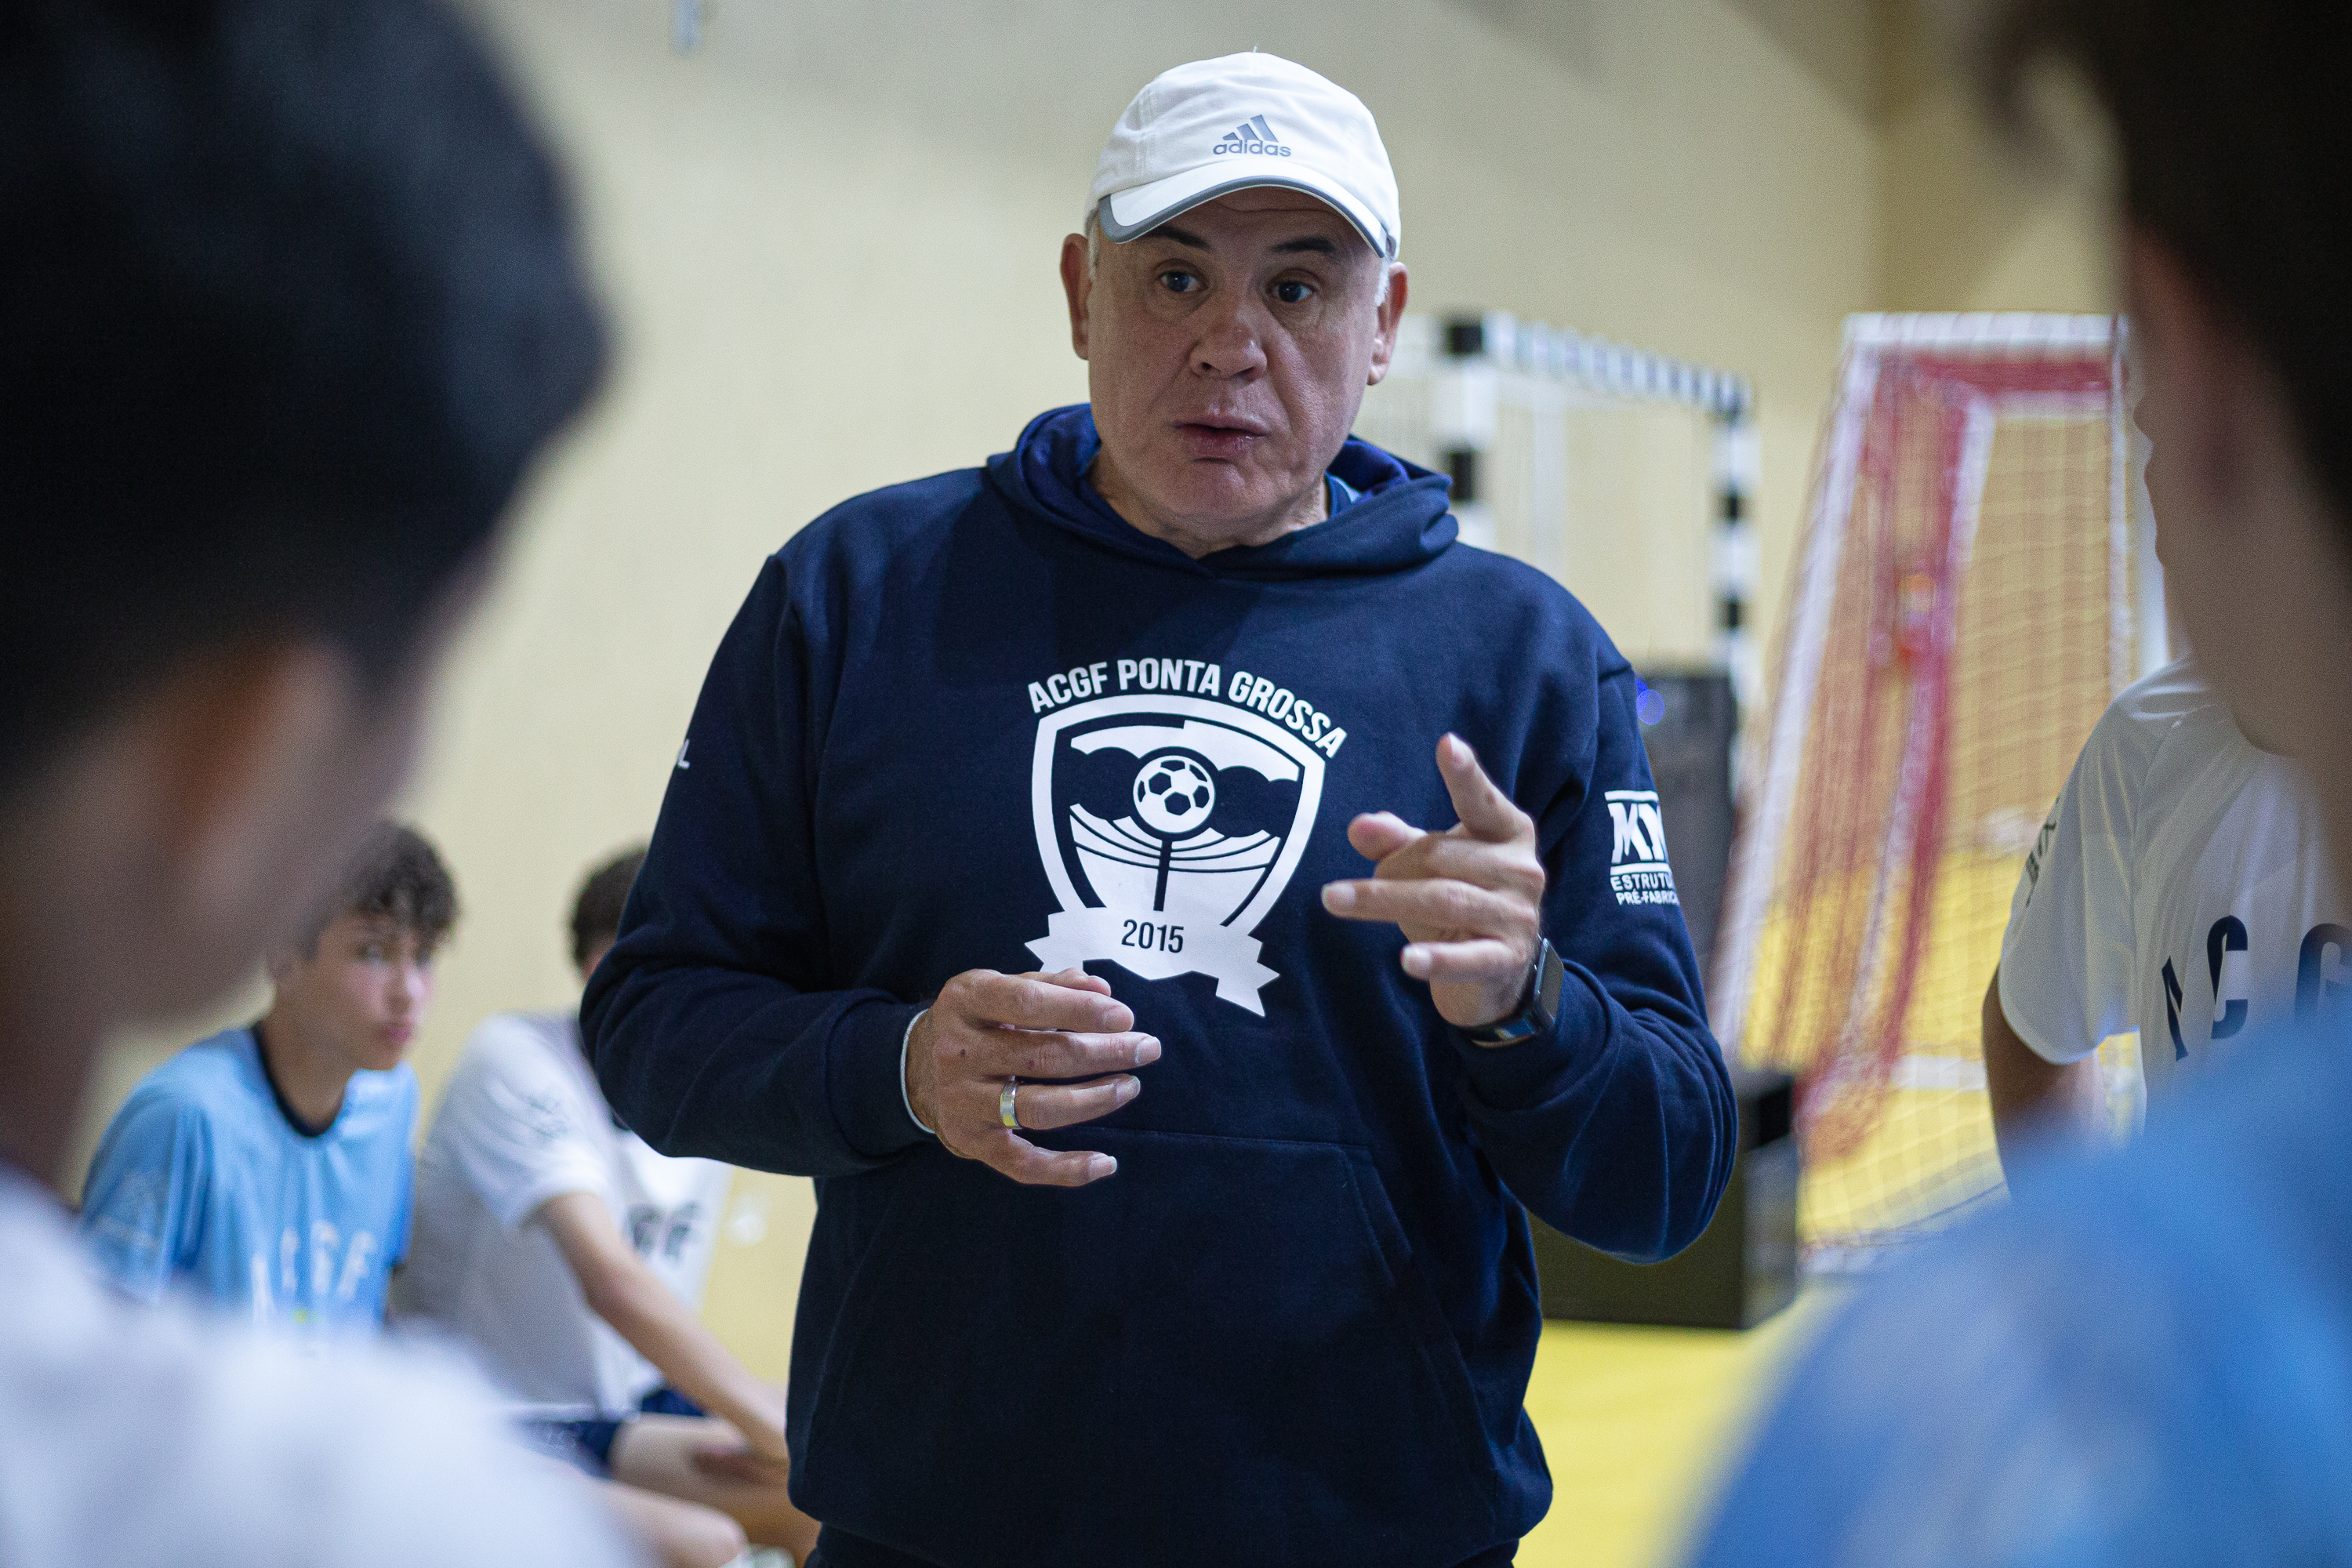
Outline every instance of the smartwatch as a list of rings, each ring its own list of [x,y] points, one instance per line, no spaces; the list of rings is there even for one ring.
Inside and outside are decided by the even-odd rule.
[[[1543,939],[1531,961],[1520,1004],[1513,1013],[1486,1025],[1462,1031],[1476,1046],[1492,1047],[1512,1045],[1549,1031],[1556,1022],[1564,977],[1564,964],[1548,939]]]

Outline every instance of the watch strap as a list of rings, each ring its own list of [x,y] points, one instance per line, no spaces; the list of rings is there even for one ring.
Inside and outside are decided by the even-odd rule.
[[[1548,939],[1542,939],[1531,960],[1520,1005],[1509,1015],[1486,1025],[1463,1031],[1473,1043],[1484,1047],[1509,1046],[1550,1030],[1558,1017],[1559,998],[1564,982],[1564,964]]]

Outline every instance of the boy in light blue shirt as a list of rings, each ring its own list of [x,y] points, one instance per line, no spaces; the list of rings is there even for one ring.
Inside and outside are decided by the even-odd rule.
[[[455,887],[433,847],[412,828],[384,826],[302,942],[271,956],[274,1003],[256,1025],[225,1031],[191,1047],[144,1078],[108,1127],[87,1180],[80,1227],[104,1274],[130,1296],[152,1301],[173,1287],[257,1321],[320,1331],[375,1329],[382,1322],[390,1272],[405,1253],[412,1196],[411,1136],[420,1099],[414,1071],[401,1060],[433,997],[433,956],[456,918]]]

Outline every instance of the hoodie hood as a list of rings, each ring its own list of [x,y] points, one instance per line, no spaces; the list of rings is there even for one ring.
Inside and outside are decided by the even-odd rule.
[[[1404,571],[1432,561],[1453,544],[1459,530],[1449,510],[1449,480],[1350,436],[1328,470],[1358,493],[1358,499],[1335,517],[1261,545],[1231,547],[1195,560],[1171,545],[1138,530],[1118,515],[1085,475],[1101,444],[1087,405],[1049,410],[1028,424],[1013,450],[990,459],[988,479],[1014,507],[1117,553],[1204,576],[1268,581],[1381,574]]]

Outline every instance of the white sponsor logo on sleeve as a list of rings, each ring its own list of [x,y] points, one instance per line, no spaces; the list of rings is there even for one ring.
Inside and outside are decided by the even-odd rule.
[[[1612,846],[1610,876],[1612,890],[1621,905],[1679,904],[1668,859],[1658,798],[1655,791],[1608,791],[1603,795],[1612,823]]]

